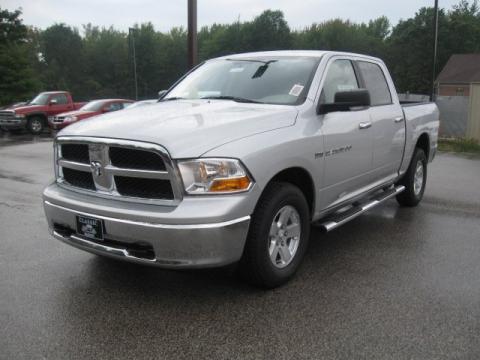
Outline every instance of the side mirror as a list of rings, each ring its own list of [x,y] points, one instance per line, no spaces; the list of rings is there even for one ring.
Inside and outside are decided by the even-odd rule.
[[[343,91],[335,93],[334,103],[320,104],[317,111],[318,114],[326,114],[331,112],[346,111],[350,111],[354,108],[361,107],[369,107],[371,103],[369,91],[366,89],[357,89],[359,90],[347,91]]]
[[[49,101],[49,105],[56,105],[57,104],[57,100],[56,99],[52,99]]]
[[[158,98],[161,99],[162,99],[165,94],[167,93],[167,90],[160,90],[158,93]]]

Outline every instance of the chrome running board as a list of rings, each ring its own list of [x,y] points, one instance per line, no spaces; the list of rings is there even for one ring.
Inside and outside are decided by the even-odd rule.
[[[393,188],[388,189],[376,195],[365,203],[357,205],[353,205],[352,207],[345,211],[328,216],[320,221],[319,225],[325,232],[329,232],[342,225],[359,216],[365,212],[373,208],[387,200],[397,195],[405,190],[405,186],[400,185]]]

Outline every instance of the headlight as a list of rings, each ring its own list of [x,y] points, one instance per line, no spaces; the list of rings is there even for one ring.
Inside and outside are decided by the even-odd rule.
[[[20,119],[21,119],[25,118],[25,114],[15,114],[15,118]]]
[[[77,117],[75,116],[66,116],[65,119],[65,121],[69,122],[76,121],[77,119]]]
[[[201,159],[179,161],[178,165],[186,192],[190,194],[227,193],[233,193],[245,191],[250,188],[252,181],[243,165],[236,159],[207,158]]]

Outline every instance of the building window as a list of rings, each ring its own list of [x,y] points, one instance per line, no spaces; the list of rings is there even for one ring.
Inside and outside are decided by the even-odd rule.
[[[456,96],[464,96],[464,89],[463,87],[460,87],[456,88]]]

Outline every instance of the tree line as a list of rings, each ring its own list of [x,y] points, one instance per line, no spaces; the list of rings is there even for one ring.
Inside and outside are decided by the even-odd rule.
[[[38,91],[53,90],[70,90],[78,100],[112,97],[134,98],[133,56],[133,36],[136,50],[139,98],[155,98],[158,91],[170,87],[187,69],[187,31],[181,27],[174,28],[167,32],[156,31],[152,23],[137,24],[131,33],[118,30],[113,27],[105,28],[87,24],[81,30],[62,23],[53,25],[43,30],[26,25],[22,22],[20,10],[11,11],[0,8],[0,105],[28,99]],[[389,67],[398,90],[404,92],[429,94],[430,89],[432,62],[433,25],[434,9],[423,7],[411,18],[404,20],[393,26],[385,16],[363,23],[356,23],[341,18],[313,24],[301,30],[292,30],[280,10],[267,10],[251,21],[237,22],[230,24],[215,24],[201,28],[198,33],[199,59],[203,60],[218,56],[250,51],[293,49],[314,49],[348,51],[373,55],[384,59]],[[439,39],[437,72],[439,72],[452,54],[480,52],[480,11],[478,0],[463,0],[450,9],[439,9]]]

